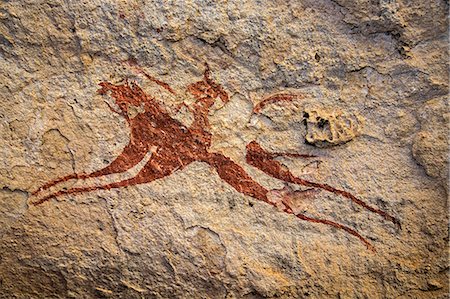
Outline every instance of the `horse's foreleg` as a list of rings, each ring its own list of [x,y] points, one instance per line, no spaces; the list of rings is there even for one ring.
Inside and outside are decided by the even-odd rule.
[[[281,163],[273,159],[273,154],[266,152],[257,142],[253,141],[247,145],[247,150],[246,161],[251,165],[261,170],[271,176],[290,183],[321,189],[344,197],[372,212],[381,216],[385,219],[392,222],[400,227],[400,223],[398,219],[379,209],[373,207],[366,203],[349,192],[335,188],[329,185],[315,182],[313,182],[296,177],[288,170],[282,167]]]
[[[300,158],[317,158],[317,156],[315,155],[306,154],[288,153],[274,152],[276,153],[272,153],[272,155],[274,158],[277,157],[283,157]]]
[[[32,191],[32,195],[36,195],[40,192],[58,184],[73,179],[84,179],[97,177],[111,174],[116,173],[121,173],[126,171],[138,164],[145,156],[147,153],[147,148],[144,146],[135,144],[130,142],[123,150],[121,154],[113,161],[109,165],[102,169],[91,173],[76,173],[65,176],[49,182],[45,184],[38,189],[33,192]]]
[[[279,208],[279,204],[274,200],[269,198],[272,194],[277,192],[278,190],[269,191],[251,178],[242,167],[238,165],[229,158],[219,153],[211,153],[202,160],[215,168],[219,176],[239,192],[252,197],[258,200],[260,200],[273,206]],[[326,225],[331,226],[344,231],[358,238],[370,250],[375,251],[373,246],[355,230],[339,223],[324,219],[310,217],[302,214],[296,213],[290,207],[286,200],[282,200],[282,211],[294,215],[298,218],[309,222],[325,224]]]
[[[317,223],[321,223],[339,229],[343,230],[348,233],[356,237],[370,250],[374,252],[376,251],[374,246],[362,236],[355,230],[351,228],[336,222],[324,219],[313,218],[308,216],[306,216],[303,214],[296,214],[292,213],[292,211],[288,205],[284,210],[285,212],[294,214],[297,218],[310,222]]]
[[[226,182],[239,192],[252,197],[263,201],[267,203],[276,206],[266,197],[269,191],[262,186],[256,182],[246,173],[244,169],[229,158],[221,154],[217,153],[208,153],[207,157],[201,160],[207,163],[215,168],[220,178]]]

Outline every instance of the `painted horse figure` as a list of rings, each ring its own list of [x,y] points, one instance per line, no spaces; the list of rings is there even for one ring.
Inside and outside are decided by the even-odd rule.
[[[41,204],[54,197],[70,194],[83,193],[95,190],[118,188],[146,183],[168,176],[195,161],[205,162],[215,169],[221,178],[239,192],[264,202],[306,221],[325,224],[342,230],[356,237],[370,249],[374,250],[373,246],[355,230],[342,224],[329,220],[310,217],[294,211],[290,201],[295,192],[285,192],[279,197],[280,190],[268,190],[248,175],[242,167],[223,154],[209,151],[211,143],[210,125],[208,119],[208,113],[218,97],[225,103],[229,102],[229,97],[222,87],[212,80],[209,67],[205,64],[206,68],[202,80],[189,85],[187,89],[196,100],[190,109],[193,115],[193,121],[189,128],[169,115],[168,111],[151,96],[143,91],[136,83],[125,83],[117,85],[107,82],[101,82],[98,93],[104,95],[109,93],[115,101],[118,111],[110,106],[111,110],[125,118],[131,131],[129,142],[120,155],[106,167],[91,173],[74,173],[47,183],[31,194],[37,196],[42,191],[60,183],[73,179],[86,179],[126,172],[142,161],[147,154],[151,152],[149,160],[135,177],[120,181],[98,186],[76,187],[52,193],[35,201],[35,205]],[[364,202],[350,193],[325,184],[308,181],[295,176],[274,159],[281,155],[293,157],[306,157],[308,155],[271,153],[267,152],[257,142],[253,141],[247,145],[246,162],[275,178],[290,183],[327,191],[346,198],[372,212],[397,225],[399,221],[391,215]],[[140,70],[147,78],[162,86],[170,92],[175,93],[168,84],[160,81]],[[129,110],[131,106],[141,107],[141,111],[134,117],[129,117]]]

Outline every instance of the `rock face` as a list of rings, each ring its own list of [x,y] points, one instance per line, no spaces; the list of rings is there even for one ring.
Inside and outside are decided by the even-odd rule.
[[[446,187],[448,192],[448,177],[449,169],[447,161],[448,159],[448,125],[450,116],[447,107],[448,97],[440,97],[426,102],[420,109],[418,115],[421,127],[421,129],[416,135],[413,142],[413,155],[417,162],[422,165],[429,176],[441,179],[442,185]]]
[[[350,141],[357,137],[362,132],[362,119],[356,115],[349,115],[339,110],[331,109],[329,111],[313,107],[305,109],[304,114],[305,120],[305,124],[307,132],[305,138],[306,142],[314,145],[318,147],[325,147],[329,145],[340,145]]]
[[[0,2],[0,118],[1,158],[0,171],[0,298],[447,298],[448,292],[448,64],[447,1],[365,1],[361,0],[269,1],[91,1],[41,0]]]

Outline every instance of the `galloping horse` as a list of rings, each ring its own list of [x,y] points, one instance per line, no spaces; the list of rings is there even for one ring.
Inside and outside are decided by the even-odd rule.
[[[118,85],[101,81],[98,93],[102,95],[110,94],[119,110],[109,106],[111,110],[125,118],[131,131],[129,142],[120,155],[106,167],[91,173],[75,173],[46,183],[32,194],[36,196],[42,191],[60,183],[73,179],[87,179],[125,172],[138,164],[151,151],[151,157],[135,177],[128,179],[99,186],[77,187],[59,191],[43,197],[34,202],[35,206],[55,197],[70,194],[83,193],[95,190],[117,188],[146,183],[168,176],[195,161],[205,162],[215,169],[221,178],[239,192],[264,202],[306,221],[325,224],[343,230],[361,240],[369,249],[374,251],[374,247],[354,229],[333,221],[311,217],[295,212],[289,200],[295,195],[291,188],[283,193],[278,190],[268,190],[248,175],[242,167],[223,154],[210,151],[211,137],[208,113],[218,97],[226,104],[230,99],[222,86],[212,80],[209,66],[205,64],[206,69],[202,80],[189,85],[187,89],[196,100],[190,109],[193,115],[193,121],[189,128],[169,115],[168,111],[150,95],[146,93],[135,83],[126,82]],[[399,226],[399,220],[379,209],[372,207],[349,192],[335,188],[326,184],[308,181],[295,176],[274,159],[281,155],[293,157],[307,157],[309,155],[270,153],[263,149],[255,140],[247,145],[246,162],[275,178],[285,182],[327,191],[346,198],[372,212]],[[169,85],[141,71],[147,78],[162,86],[170,92],[175,93]],[[142,111],[133,117],[128,114],[131,106],[140,106]],[[294,96],[284,94],[279,100],[284,100]],[[278,99],[272,97],[270,103]]]

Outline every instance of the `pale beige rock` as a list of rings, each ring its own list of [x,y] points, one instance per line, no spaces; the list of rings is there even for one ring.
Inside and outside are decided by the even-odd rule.
[[[304,114],[306,130],[305,140],[309,143],[319,147],[323,147],[343,144],[352,140],[361,134],[363,123],[363,119],[359,116],[346,113],[337,108],[333,109],[331,108],[325,109],[318,107],[308,107],[304,109]]]
[[[419,119],[421,124],[421,128],[414,139],[412,148],[414,157],[419,164],[423,166],[427,174],[433,177],[440,179],[444,187],[448,188],[449,170],[448,166],[449,150],[448,136],[449,124],[449,120],[450,116],[447,105],[448,101],[448,97],[443,97],[437,99],[431,100],[425,103],[419,110]]]
[[[113,1],[22,0],[0,2],[0,237],[0,298],[447,298],[448,292],[448,68],[448,1],[399,0],[207,1],[190,0],[168,1]],[[114,99],[97,93],[99,82],[135,82],[162,104],[171,116],[188,126],[192,123],[192,99],[185,86],[202,79],[206,61],[210,66],[213,80],[221,84],[230,97],[229,103],[217,101],[208,114],[212,137],[211,151],[222,153],[244,168],[255,180],[268,189],[296,191],[295,212],[335,221],[356,230],[376,248],[376,254],[368,250],[356,237],[329,226],[303,221],[233,189],[207,163],[195,162],[165,178],[141,185],[60,197],[34,207],[31,192],[48,181],[76,172],[93,172],[110,164],[121,152],[131,137],[126,120],[109,109]],[[310,158],[277,157],[283,168],[307,180],[324,183],[345,190],[400,219],[402,229],[336,194],[283,183],[246,163],[246,144],[255,140],[267,151],[314,155]],[[271,103],[259,114],[252,110],[263,98],[282,93],[301,95],[298,100],[283,104]],[[171,85],[176,95],[147,79],[125,60],[135,59],[147,73]],[[304,112],[329,121],[330,127],[319,128],[320,120],[309,119],[308,128],[304,123]],[[93,183],[73,180],[50,189],[54,191]],[[130,116],[136,116],[142,107],[135,107]],[[352,125],[342,120],[353,119]]]

